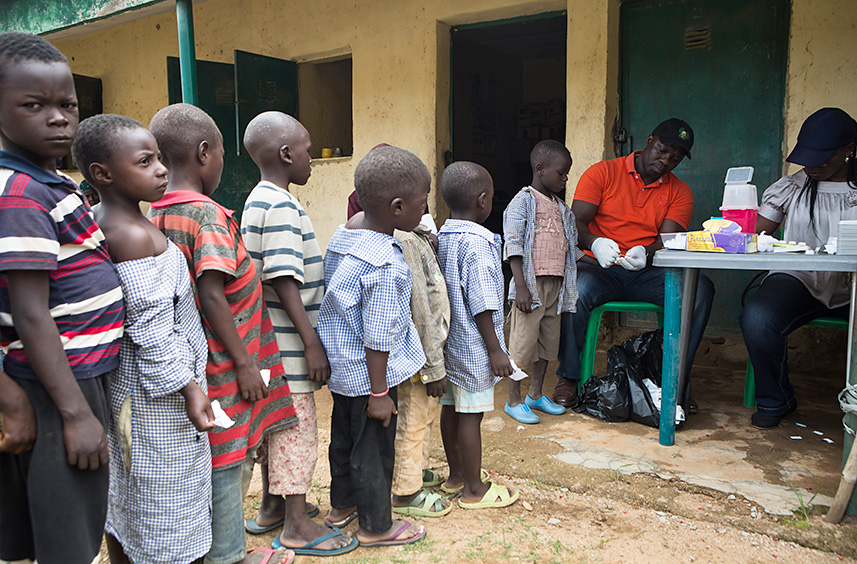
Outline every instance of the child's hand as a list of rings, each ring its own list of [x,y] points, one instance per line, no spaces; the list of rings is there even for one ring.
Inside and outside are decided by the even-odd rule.
[[[99,420],[93,415],[91,410],[77,417],[63,418],[63,436],[67,454],[67,462],[81,470],[96,470],[107,465],[109,459],[107,438],[103,427]]]
[[[242,396],[242,400],[255,402],[267,397],[268,391],[261,376],[258,366],[254,362],[250,362],[248,365],[239,367],[236,363],[236,372],[237,380]]]
[[[531,312],[532,307],[532,296],[525,284],[521,286],[516,286],[516,293],[515,304],[517,309],[525,313]]]
[[[307,364],[308,374],[309,381],[324,383],[330,378],[331,370],[327,356],[324,348],[320,341],[316,344],[305,347],[305,351],[304,355]]]
[[[214,421],[215,417],[209,399],[195,381],[192,380],[180,391],[185,400],[185,407],[188,418],[197,430],[201,432],[206,432],[215,428]]]
[[[36,438],[36,423],[32,407],[25,393],[21,392],[22,399],[15,402],[14,408],[0,412],[0,452],[7,452],[13,454],[19,454],[32,448]]]
[[[446,377],[436,381],[426,384],[426,392],[427,396],[431,397],[438,398],[442,397],[445,393],[447,388],[447,381]]]
[[[393,414],[397,414],[395,404],[388,394],[381,397],[376,397],[370,396],[368,403],[368,417],[383,421],[382,425],[386,428],[390,425],[391,417]]]
[[[514,372],[508,355],[499,349],[493,352],[489,351],[489,359],[492,370],[495,376],[504,377],[511,375]]]

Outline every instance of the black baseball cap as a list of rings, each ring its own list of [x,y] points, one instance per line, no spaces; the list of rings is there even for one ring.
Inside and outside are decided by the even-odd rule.
[[[671,118],[660,123],[653,131],[651,135],[658,137],[662,144],[678,146],[684,148],[687,158],[691,159],[690,150],[694,142],[694,136],[692,128],[683,120],[676,118]]]
[[[857,140],[857,122],[841,108],[821,108],[808,117],[802,125],[797,140],[797,144],[787,158],[787,162],[810,168],[821,166],[829,160],[837,150]]]

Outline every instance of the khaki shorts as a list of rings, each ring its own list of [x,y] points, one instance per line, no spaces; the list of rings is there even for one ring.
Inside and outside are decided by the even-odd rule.
[[[551,361],[557,360],[559,351],[560,333],[560,316],[557,312],[557,305],[564,278],[557,276],[537,276],[536,281],[537,290],[542,305],[528,313],[522,312],[512,303],[509,339],[510,343],[509,348],[511,358],[523,369],[540,359]]]

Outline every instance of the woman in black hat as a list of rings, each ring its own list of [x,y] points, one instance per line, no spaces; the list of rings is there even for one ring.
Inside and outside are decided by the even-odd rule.
[[[836,236],[839,220],[857,218],[857,161],[854,148],[857,141],[857,122],[840,108],[822,108],[807,118],[800,129],[797,144],[786,161],[805,167],[795,174],[783,177],[765,190],[757,220],[757,232],[774,233],[786,218],[783,241],[804,241],[812,248],[822,247],[831,236]],[[758,428],[776,427],[781,419],[794,412],[797,406],[794,391],[789,381],[787,363],[787,335],[817,317],[834,316],[848,320],[850,297],[849,277],[848,273],[771,271],[740,313],[740,324],[755,374],[757,412],[751,416],[751,423]]]

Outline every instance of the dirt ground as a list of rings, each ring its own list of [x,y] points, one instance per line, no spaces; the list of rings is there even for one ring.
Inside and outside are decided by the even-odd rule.
[[[510,508],[470,511],[456,507],[444,518],[420,520],[429,533],[425,540],[409,547],[361,548],[347,555],[331,558],[298,557],[296,562],[395,563],[472,562],[574,563],[731,562],[740,563],[775,562],[802,563],[857,562],[857,519],[848,516],[841,525],[828,525],[822,519],[827,507],[811,506],[806,521],[799,511],[787,516],[768,514],[743,497],[631,469],[591,469],[561,461],[557,456],[563,449],[555,437],[574,434],[581,427],[619,432],[633,440],[657,443],[657,430],[632,423],[609,424],[582,415],[544,416],[541,425],[521,427],[502,412],[507,390],[505,381],[495,389],[495,411],[486,415],[483,425],[483,465],[497,481],[521,489],[521,499]],[[777,470],[789,456],[800,462],[810,461],[825,472],[796,471],[787,478],[804,491],[834,495],[841,461],[841,414],[834,397],[841,385],[844,336],[825,332],[800,336],[795,344],[793,378],[802,405],[795,418],[838,439],[832,448],[790,439],[795,427],[759,432],[746,424],[751,411],[740,406],[746,355],[739,338],[705,338],[693,370],[694,394],[702,409],[677,433],[676,446],[667,452],[669,457],[681,457],[696,440],[739,444],[762,481],[785,481]],[[321,519],[329,508],[329,473],[326,450],[329,440],[330,395],[324,390],[316,393],[320,439],[319,461],[308,500],[321,506]],[[257,468],[245,506],[247,519],[255,516],[262,490]],[[432,437],[431,467],[444,475],[447,471],[438,430]],[[248,547],[269,546],[276,532],[256,537],[248,535]],[[607,330],[605,336],[608,343],[640,330]],[[604,373],[605,351],[599,351],[596,373]],[[552,390],[555,381],[553,364],[544,390]],[[356,520],[345,529],[355,534]],[[818,378],[827,371],[834,377]]]
[[[822,522],[826,507],[812,507],[807,523],[798,514],[788,517],[767,515],[743,498],[673,480],[665,480],[646,473],[625,474],[614,470],[593,470],[561,462],[553,457],[563,449],[545,435],[585,415],[545,417],[541,425],[520,428],[501,411],[507,390],[502,382],[495,391],[495,411],[486,415],[483,432],[483,466],[500,482],[521,489],[521,499],[510,508],[470,511],[456,507],[444,518],[422,520],[429,534],[426,540],[410,547],[360,549],[339,558],[298,557],[298,562],[396,563],[467,562],[622,563],[681,562],[792,562],[796,563],[853,562],[857,555],[857,519],[849,517],[837,527]],[[706,420],[706,404],[715,404],[727,395],[730,403],[739,403],[743,385],[743,347],[737,339],[706,339],[697,363],[703,376],[694,390],[703,412],[691,418],[682,434],[713,427],[709,435],[721,430]],[[310,500],[321,505],[323,516],[329,507],[326,447],[329,437],[330,395],[319,391],[320,456]],[[837,429],[840,416],[834,399],[839,382],[838,377],[821,390],[822,408],[807,403],[806,422],[816,424],[815,414],[823,415],[824,428]],[[832,497],[838,483],[839,448],[833,448],[825,459],[835,467],[823,482],[806,480],[797,487],[821,490]],[[754,465],[771,464],[791,443],[773,438],[770,446],[750,454]],[[447,472],[438,431],[432,438],[432,468],[442,473]],[[254,516],[260,494],[260,482],[256,475],[246,506],[248,518]],[[840,351],[839,336],[823,334],[813,347],[817,354],[827,346]],[[656,430],[625,422],[627,431],[641,434],[641,440],[656,440]],[[252,547],[269,544],[273,534],[247,538]],[[507,421],[501,432],[484,428],[496,416]],[[799,397],[806,391],[795,376]],[[603,373],[605,360],[602,350],[598,362]],[[842,354],[834,354],[833,366],[842,361]],[[703,377],[728,372],[729,378]],[[750,416],[750,409],[741,412],[741,422]],[[549,379],[544,389],[552,389],[555,380]],[[355,533],[356,521],[345,530]],[[780,436],[795,432],[782,428]]]

